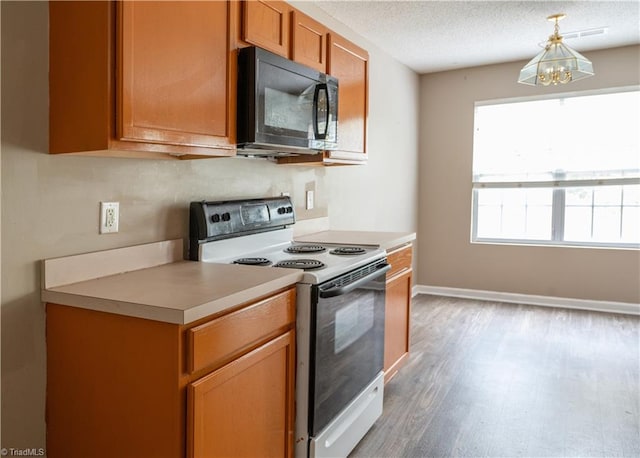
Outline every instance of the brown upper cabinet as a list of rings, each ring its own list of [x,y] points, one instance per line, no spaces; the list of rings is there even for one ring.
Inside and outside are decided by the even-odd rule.
[[[237,47],[252,44],[339,78],[339,151],[280,159],[278,163],[302,163],[310,165],[361,164],[367,160],[366,147],[368,96],[368,53],[283,1],[252,0],[243,2],[229,1],[53,1],[49,3],[50,20],[49,109],[49,152],[107,156],[184,159],[233,156],[236,150]]]
[[[338,141],[338,151],[329,152],[329,158],[336,159],[363,161],[367,159],[366,149],[368,106],[368,64],[369,56],[367,51],[357,46],[340,36],[332,32],[329,36],[329,43],[328,73],[338,78],[339,84],[338,118],[339,122]]]
[[[189,158],[208,156],[230,156],[235,154],[235,100],[236,60],[231,37],[232,22],[229,2],[101,2],[54,1],[50,5],[50,153],[79,153],[131,157]]]
[[[327,42],[329,29],[317,21],[295,9],[283,1],[255,0],[244,0],[242,4],[242,26],[241,41],[248,45],[254,45],[322,72],[327,72]]]
[[[242,39],[248,43],[262,48],[289,59],[291,24],[291,13],[294,9],[283,1],[257,0],[243,1],[242,16]]]
[[[295,61],[324,73],[327,71],[327,41],[329,33],[329,29],[313,19],[298,11],[292,11],[292,24],[291,33],[292,37],[291,54],[291,59]]]

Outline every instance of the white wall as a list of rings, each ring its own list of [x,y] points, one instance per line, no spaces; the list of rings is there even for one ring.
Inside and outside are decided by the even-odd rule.
[[[299,218],[330,216],[332,225],[338,228],[416,230],[416,192],[418,76],[355,36],[307,3],[302,5],[307,12],[371,52],[370,129],[370,160],[368,165],[343,168],[286,167],[255,159],[208,159],[193,161],[157,161],[47,155],[48,117],[48,8],[46,2],[2,2],[2,206],[2,333],[2,447],[45,447],[45,425],[44,421],[46,360],[44,308],[40,302],[39,263],[41,259],[188,236],[188,205],[191,200],[271,196],[288,190],[297,204],[303,202],[304,190],[311,182],[316,188],[316,209],[308,213],[298,207]],[[120,201],[120,233],[98,235],[98,202]],[[386,209],[393,210],[394,218],[388,219]]]
[[[417,191],[418,173],[416,158],[418,143],[417,135],[419,111],[419,78],[413,71],[395,61],[372,44],[360,37],[319,9],[311,2],[291,2],[297,8],[324,23],[330,25],[331,29],[370,52],[368,155],[369,155],[368,173],[362,174],[357,167],[328,168],[325,185],[329,195],[329,214],[332,229],[354,230],[413,231],[417,230]]]
[[[583,53],[594,62],[595,76],[563,86],[541,88],[521,85],[516,82],[520,69],[526,62],[510,63],[423,75],[420,84],[420,186],[418,274],[417,283],[423,285],[618,302],[640,303],[640,252],[636,250],[601,249],[475,244],[470,243],[474,101],[640,84],[640,45],[620,48]],[[624,116],[623,112],[611,115]]]

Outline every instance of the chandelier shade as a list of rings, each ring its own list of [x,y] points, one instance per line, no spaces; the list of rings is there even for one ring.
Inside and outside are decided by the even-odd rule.
[[[565,15],[560,14],[547,17],[549,20],[555,20],[554,34],[550,36],[544,50],[535,57],[522,68],[518,79],[519,83],[537,86],[564,84],[594,75],[593,64],[581,54],[564,44],[559,34],[558,23]]]

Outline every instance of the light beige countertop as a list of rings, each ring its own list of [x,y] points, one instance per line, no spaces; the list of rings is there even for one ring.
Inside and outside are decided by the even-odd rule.
[[[47,302],[178,324],[186,324],[275,292],[300,281],[302,277],[302,271],[293,269],[267,269],[251,266],[205,263],[181,260],[182,241],[171,241],[43,261],[43,278],[42,301]],[[96,261],[102,266],[109,264],[107,268],[101,266],[98,273],[90,268]],[[138,256],[132,270],[130,264],[132,251]],[[151,265],[145,267],[145,260]],[[84,262],[87,269],[81,269]],[[109,263],[101,261],[108,258]],[[79,276],[73,272],[82,272]]]
[[[366,231],[343,231],[329,230],[296,237],[295,240],[299,242],[320,243],[350,245],[362,245],[373,246],[388,250],[395,247],[409,243],[416,239],[416,234],[412,232],[388,232]]]

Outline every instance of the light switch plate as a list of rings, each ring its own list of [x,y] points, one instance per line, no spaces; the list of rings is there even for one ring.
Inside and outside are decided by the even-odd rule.
[[[309,210],[313,209],[314,207],[314,191],[310,190],[306,191],[306,209]]]

